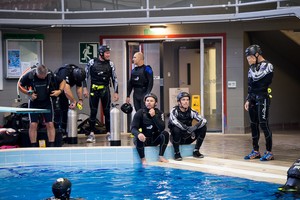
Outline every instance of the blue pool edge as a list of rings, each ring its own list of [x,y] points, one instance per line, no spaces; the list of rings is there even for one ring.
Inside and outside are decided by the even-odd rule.
[[[27,166],[34,165],[43,165],[66,166],[96,167],[106,168],[107,167],[117,167],[132,166],[140,163],[140,159],[134,146],[110,146],[106,147],[68,147],[46,148],[24,148],[6,149],[0,150],[0,166],[3,167]],[[145,154],[148,162],[154,162],[158,160],[159,146],[155,147],[145,147]],[[193,144],[189,145],[181,145],[180,150],[182,157],[191,156],[194,148]],[[169,145],[164,155],[168,159],[173,159],[174,151],[172,145]]]

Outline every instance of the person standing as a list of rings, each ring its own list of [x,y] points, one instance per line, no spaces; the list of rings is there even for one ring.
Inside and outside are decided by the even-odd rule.
[[[131,131],[134,136],[134,141],[138,153],[143,165],[147,164],[145,156],[145,151],[144,146],[155,146],[160,145],[159,152],[159,157],[158,161],[163,162],[168,162],[168,160],[163,157],[165,151],[169,141],[169,133],[165,129],[164,113],[156,108],[158,100],[156,95],[152,93],[146,94],[144,98],[145,108],[138,110],[135,114],[133,120],[131,124]]]
[[[66,64],[65,66],[58,68],[55,72],[56,75],[60,77],[66,81],[66,84],[62,93],[58,98],[56,103],[55,116],[55,124],[56,128],[60,128],[64,130],[65,131],[65,135],[66,137],[66,132],[68,117],[68,108],[73,109],[77,106],[82,108],[83,104],[83,94],[82,83],[86,77],[85,71],[84,69],[73,64]],[[78,98],[78,102],[75,98],[73,94],[71,89],[75,84],[76,86],[76,93]],[[70,100],[70,105],[69,103]]]
[[[18,86],[21,92],[28,95],[30,99],[29,100],[28,107],[31,108],[46,109],[50,110],[50,113],[42,113],[46,125],[49,144],[48,143],[49,148],[54,146],[55,136],[55,130],[53,120],[53,106],[52,97],[57,97],[62,93],[65,86],[65,81],[59,77],[54,75],[47,67],[43,65],[39,65],[37,68],[25,74],[21,79]],[[37,140],[37,130],[38,126],[39,114],[37,113],[30,113],[29,116],[30,121],[29,134],[31,145],[33,147],[38,147]]]
[[[204,156],[199,151],[202,144],[206,135],[207,128],[206,123],[207,125],[207,120],[199,115],[199,113],[190,107],[190,97],[189,93],[185,92],[180,92],[177,96],[178,105],[173,108],[170,113],[170,117],[168,127],[170,128],[174,150],[175,155],[174,156],[175,161],[181,161],[182,157],[180,153],[179,146],[181,144],[190,144],[196,140],[196,144],[193,153],[193,157],[198,158],[203,158]],[[194,119],[198,122],[193,126],[192,123]]]
[[[98,58],[91,59],[88,63],[86,67],[86,79],[83,83],[83,93],[85,97],[89,97],[90,114],[90,118],[89,123],[91,132],[87,139],[87,142],[96,142],[94,133],[95,129],[96,117],[99,105],[100,99],[103,108],[105,119],[105,125],[108,137],[110,134],[110,109],[111,103],[110,84],[110,80],[112,81],[114,93],[113,98],[114,101],[118,101],[119,98],[118,93],[118,83],[114,65],[112,61],[110,61],[110,51],[111,51],[110,47],[106,45],[103,45],[98,48],[98,54],[99,54]],[[87,81],[90,75],[91,76],[90,93],[88,92],[87,85]]]
[[[133,62],[135,66],[132,70],[131,72],[131,76],[128,82],[127,94],[126,103],[130,103],[130,95],[132,91],[133,89],[134,91],[133,96],[133,100],[135,111],[137,111],[145,106],[143,99],[145,95],[150,93],[153,87],[153,72],[151,66],[147,65],[144,64],[144,56],[142,52],[138,52],[136,53],[135,53],[133,58]]]
[[[274,69],[272,64],[263,58],[262,51],[259,45],[250,45],[245,51],[245,55],[247,59],[249,65],[248,78],[248,94],[244,106],[245,110],[249,112],[250,120],[250,124],[252,135],[252,143],[253,149],[250,154],[244,157],[244,159],[259,159],[262,161],[267,161],[275,159],[272,152],[272,133],[268,125],[269,117],[270,98],[268,92],[268,88],[272,82],[273,74]],[[259,143],[260,133],[259,126],[263,131],[265,136],[266,146],[266,150],[262,158],[259,150]]]

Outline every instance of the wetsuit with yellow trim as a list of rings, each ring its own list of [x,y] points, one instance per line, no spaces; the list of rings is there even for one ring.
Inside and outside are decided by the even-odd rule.
[[[265,136],[266,144],[266,150],[271,153],[272,149],[272,133],[269,127],[268,121],[269,117],[270,97],[268,93],[268,88],[272,82],[273,74],[274,69],[272,64],[265,60],[259,63],[251,65],[248,72],[248,92],[247,101],[249,101],[249,114],[251,123],[252,141],[254,151],[259,151],[259,141],[260,135],[259,126],[263,131]]]
[[[91,111],[90,112],[90,127],[91,131],[95,131],[96,116],[99,105],[100,100],[103,107],[103,111],[104,111],[106,131],[110,133],[110,108],[111,102],[110,85],[110,81],[112,81],[114,93],[118,93],[118,83],[114,63],[108,60],[102,61],[98,58],[94,58],[89,61],[86,67],[86,79],[83,83],[83,87],[87,87],[87,81],[90,75],[91,78],[90,93],[89,103]]]

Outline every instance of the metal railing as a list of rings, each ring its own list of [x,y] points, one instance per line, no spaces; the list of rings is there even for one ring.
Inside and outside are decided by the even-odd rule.
[[[131,25],[149,23],[194,23],[251,20],[261,18],[271,18],[287,16],[293,16],[300,17],[300,0],[212,0],[208,1],[190,0],[96,0],[1,0],[0,7],[0,24],[20,24],[69,26],[82,26],[117,25],[126,24]]]

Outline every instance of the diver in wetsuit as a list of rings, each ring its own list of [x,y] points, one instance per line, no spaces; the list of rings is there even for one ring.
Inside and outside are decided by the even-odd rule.
[[[285,184],[277,189],[282,192],[287,192],[298,193],[300,196],[300,158],[298,159],[297,159],[289,169],[287,172],[287,180]]]
[[[168,162],[168,160],[163,157],[165,151],[169,141],[169,133],[165,129],[164,113],[158,109],[156,107],[158,99],[156,95],[152,93],[145,95],[144,100],[146,107],[137,111],[134,116],[133,120],[131,124],[131,131],[134,136],[134,142],[139,155],[141,159],[143,165],[147,164],[145,156],[145,146],[155,146],[160,145],[159,152],[159,157],[158,161],[163,162]]]
[[[253,150],[243,158],[247,160],[252,159],[259,159],[262,161],[266,161],[273,160],[274,156],[272,152],[272,133],[269,127],[268,120],[269,122],[269,110],[271,99],[268,93],[269,87],[272,82],[273,75],[274,71],[274,67],[271,63],[264,59],[261,48],[257,45],[250,45],[245,51],[245,55],[247,59],[249,65],[248,78],[248,93],[244,107],[249,113],[250,119],[250,124],[252,135],[252,140]],[[266,151],[262,157],[259,151],[259,144],[260,132],[259,127],[264,132],[266,144]]]
[[[144,64],[144,56],[142,52],[138,52],[134,54],[133,60],[135,67],[136,68],[133,68],[131,72],[131,76],[128,82],[127,94],[126,103],[129,104],[130,102],[130,95],[132,91],[133,90],[134,90],[133,97],[133,102],[135,110],[136,112],[140,109],[145,107],[145,105],[143,99],[145,95],[150,93],[153,87],[153,72],[151,66],[147,65]]]
[[[52,187],[52,191],[54,196],[46,199],[47,200],[85,200],[82,198],[72,198],[70,197],[71,193],[71,187],[72,185],[70,181],[66,178],[59,178],[53,183]]]

